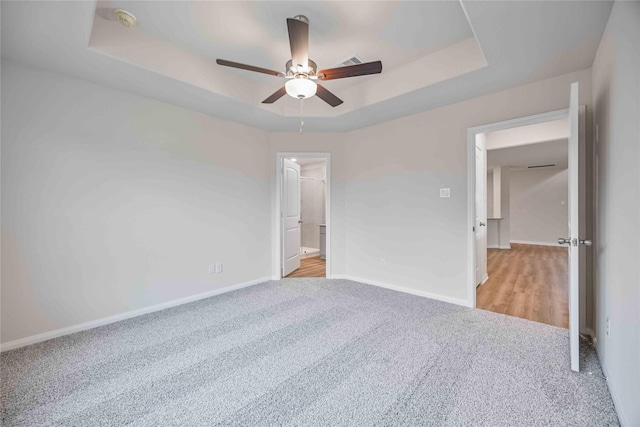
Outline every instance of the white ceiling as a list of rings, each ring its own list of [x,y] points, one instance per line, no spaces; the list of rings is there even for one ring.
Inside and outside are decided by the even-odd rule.
[[[301,166],[304,165],[319,163],[326,163],[326,161],[324,158],[312,157],[296,157],[294,161]]]
[[[527,169],[531,166],[549,165],[554,164],[556,168],[565,169],[568,167],[568,139],[561,139],[554,141],[549,141],[531,144],[492,150],[487,150],[487,170],[499,166],[505,167],[506,166],[518,169]]]
[[[1,1],[2,58],[25,63],[268,130],[296,131],[299,107],[297,101],[286,96],[271,106],[259,103],[283,84],[276,78],[218,66],[214,62],[216,57],[282,71],[289,56],[285,18],[304,13],[310,20],[310,56],[322,68],[330,67],[356,53],[365,61],[383,60],[383,74],[326,82],[325,86],[346,102],[333,109],[315,97],[305,102],[305,130],[310,131],[346,131],[530,82],[590,67],[611,8],[611,2],[586,1],[558,2],[523,1],[519,2],[468,1],[456,2],[187,2],[136,2],[126,1],[84,2],[48,2]],[[139,27],[130,31],[97,15],[95,11],[121,6],[137,15]]]
[[[550,165],[563,169],[568,168],[568,149],[569,125],[568,117],[525,126],[520,126],[486,133],[487,163],[487,169],[500,166],[507,166],[517,169],[527,169],[531,166]]]
[[[553,141],[561,139],[567,139],[569,136],[569,122],[567,117],[563,119],[555,120],[530,125],[511,128],[486,133],[486,149],[490,150],[531,144],[548,141]]]

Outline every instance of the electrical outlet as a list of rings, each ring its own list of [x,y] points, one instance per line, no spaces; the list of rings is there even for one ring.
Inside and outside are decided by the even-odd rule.
[[[608,338],[610,335],[610,321],[609,317],[606,318],[605,333]]]
[[[440,191],[440,198],[450,198],[450,188],[441,188]]]
[[[209,274],[218,274],[223,272],[223,263],[215,263],[209,265]]]
[[[380,261],[380,266],[381,268],[385,268],[386,266],[386,260],[383,258],[381,258]]]

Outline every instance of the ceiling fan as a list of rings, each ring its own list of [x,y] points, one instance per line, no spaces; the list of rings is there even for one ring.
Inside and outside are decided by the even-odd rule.
[[[215,60],[219,65],[252,71],[289,79],[284,86],[268,97],[261,103],[272,104],[286,94],[299,99],[305,99],[316,95],[334,108],[344,102],[321,85],[316,83],[316,79],[321,81],[381,73],[382,69],[382,61],[376,61],[354,65],[321,70],[317,71],[317,64],[309,58],[308,53],[309,19],[301,14],[292,18],[288,18],[287,23],[292,59],[285,64],[285,73],[221,59]]]

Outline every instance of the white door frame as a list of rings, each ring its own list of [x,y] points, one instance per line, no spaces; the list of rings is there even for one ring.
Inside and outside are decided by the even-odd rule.
[[[274,261],[272,278],[273,276],[276,280],[282,278],[282,271],[281,267],[283,254],[282,253],[282,193],[283,189],[282,168],[284,158],[316,158],[325,160],[326,164],[326,174],[325,185],[326,203],[325,208],[326,222],[326,277],[331,279],[331,237],[332,233],[331,220],[331,157],[329,152],[278,152],[276,155],[276,190],[274,220],[274,226],[273,253],[277,255],[273,257]]]
[[[563,109],[534,115],[468,128],[467,134],[468,140],[468,160],[467,175],[468,179],[467,186],[468,191],[467,198],[468,211],[467,216],[468,231],[467,236],[467,254],[468,288],[467,305],[472,308],[476,308],[476,237],[473,228],[475,221],[475,200],[476,194],[475,164],[476,160],[475,155],[475,135],[479,133],[484,133],[552,121],[567,118],[569,113],[568,109]]]

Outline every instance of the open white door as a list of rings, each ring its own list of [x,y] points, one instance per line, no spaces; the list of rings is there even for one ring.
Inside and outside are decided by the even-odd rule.
[[[571,370],[579,371],[579,349],[580,311],[580,272],[585,270],[583,264],[581,267],[580,245],[591,246],[591,240],[580,240],[580,183],[581,171],[580,152],[584,143],[584,110],[579,109],[578,100],[579,87],[577,82],[571,85],[569,112],[569,118],[570,128],[568,150],[569,190],[569,238],[559,238],[559,244],[569,244],[569,330],[571,365]],[[584,264],[584,256],[581,260]]]
[[[487,268],[487,171],[486,136],[483,132],[475,135],[476,191],[475,227],[476,245],[476,285],[482,284],[488,279]]]
[[[283,232],[282,241],[282,277],[286,276],[300,267],[300,187],[299,183],[300,171],[300,166],[296,163],[287,159],[283,159],[282,220],[282,228]]]

